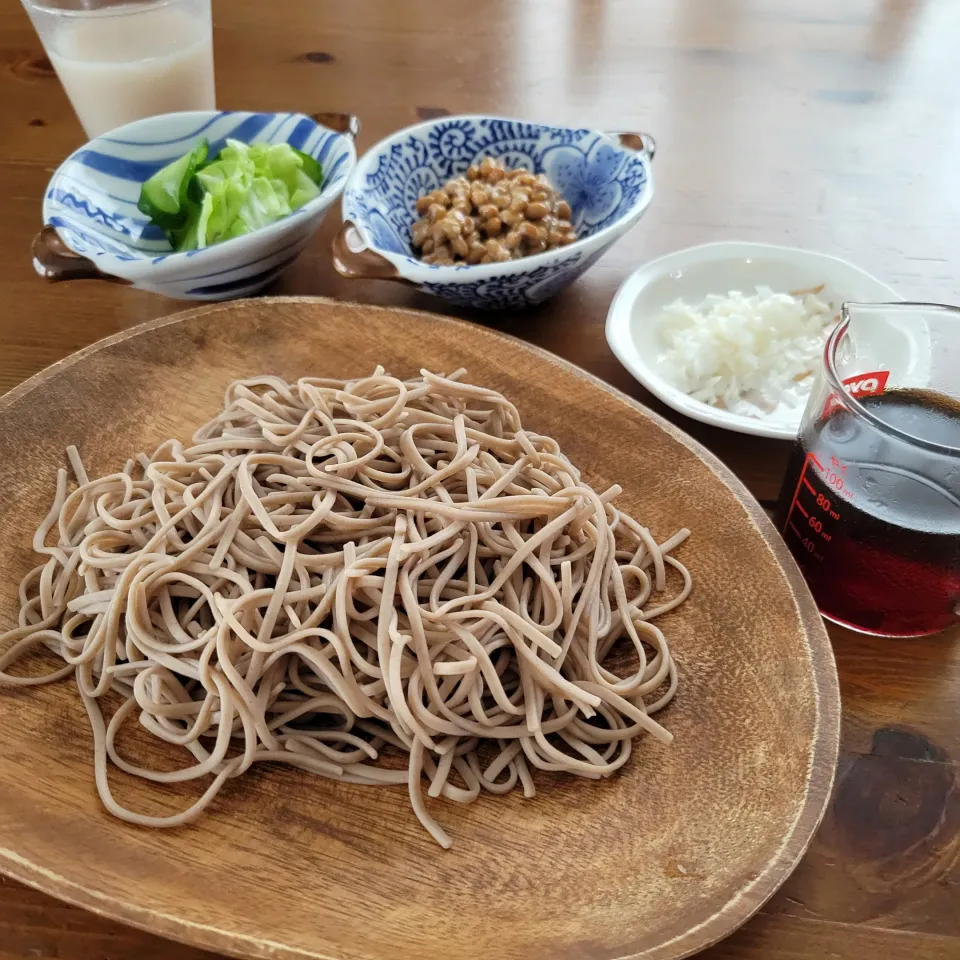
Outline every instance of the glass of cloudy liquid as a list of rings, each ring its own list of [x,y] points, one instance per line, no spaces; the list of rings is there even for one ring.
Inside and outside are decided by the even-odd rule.
[[[214,109],[215,99],[210,0],[22,0],[87,136],[93,138],[119,126],[147,116],[176,111]]]

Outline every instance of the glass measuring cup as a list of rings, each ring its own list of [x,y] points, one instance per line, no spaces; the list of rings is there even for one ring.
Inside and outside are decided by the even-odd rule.
[[[960,307],[914,303],[874,304],[844,303],[840,323],[826,342],[823,367],[817,374],[786,475],[778,507],[778,526],[808,582],[823,617],[858,631],[889,637],[923,636],[960,622]]]

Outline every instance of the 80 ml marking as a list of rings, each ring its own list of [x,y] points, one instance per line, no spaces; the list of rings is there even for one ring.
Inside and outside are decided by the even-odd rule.
[[[817,494],[817,506],[821,508],[832,519],[839,520],[839,512],[831,509],[831,500],[823,494]]]

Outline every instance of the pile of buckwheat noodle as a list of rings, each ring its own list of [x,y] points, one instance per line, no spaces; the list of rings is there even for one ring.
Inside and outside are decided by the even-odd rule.
[[[280,761],[331,778],[363,785],[407,784],[413,810],[444,848],[451,840],[426,809],[424,794],[469,804],[481,792],[534,794],[532,768],[606,778],[628,760],[634,738],[644,731],[667,743],[672,738],[651,716],[674,696],[678,676],[665,639],[651,620],[682,603],[692,589],[688,572],[670,553],[689,535],[684,528],[659,544],[642,524],[614,507],[619,486],[599,493],[586,485],[553,439],[523,429],[516,408],[498,392],[430,373],[404,382],[377,369],[372,376],[347,382],[306,378],[292,384],[271,375],[235,382],[227,390],[223,412],[197,432],[189,448],[174,439],[102,479],[89,480],[75,448],[68,451],[77,488],[60,469],[54,505],[34,536],[34,549],[46,558],[21,583],[19,626],[1,638],[0,684],[31,685],[73,676],[93,728],[96,785],[107,810],[126,821],[159,828],[186,824],[206,809],[226,781],[262,761]],[[212,777],[205,793],[187,810],[165,818],[137,814],[114,801],[108,781],[108,760],[129,774],[164,783]],[[153,736],[189,750],[194,763],[171,773],[145,769],[117,752],[117,732],[132,713]],[[15,660],[42,643],[66,663],[42,678],[7,672]],[[624,677],[603,664],[618,640],[634,650]],[[679,572],[680,591],[659,600],[670,567]],[[102,709],[110,690],[123,701],[107,722]]]

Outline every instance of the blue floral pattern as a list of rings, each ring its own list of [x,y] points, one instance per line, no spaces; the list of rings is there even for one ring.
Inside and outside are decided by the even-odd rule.
[[[440,156],[453,161],[470,160],[476,152],[475,127],[474,122],[462,120],[437,123],[430,132],[428,139],[433,152]]]
[[[587,154],[573,146],[565,146],[549,152],[546,159],[546,166],[551,180],[576,213],[579,229],[602,223],[618,208],[622,192],[618,179],[618,174],[625,161],[623,154],[608,143],[595,144]]]
[[[544,301],[569,284],[587,269],[595,258],[585,262],[581,254],[575,253],[561,263],[538,267],[528,272],[501,277],[493,277],[473,282],[423,283],[422,289],[462,306],[481,306],[488,309],[517,309]]]
[[[509,165],[546,174],[570,203],[579,238],[586,239],[621,220],[628,226],[644,207],[649,195],[649,157],[624,149],[605,135],[585,129],[561,128],[497,118],[471,117],[444,117],[384,144],[373,157],[364,158],[344,194],[344,216],[358,226],[368,243],[380,251],[398,257],[422,274],[429,267],[414,256],[409,241],[417,200],[489,154]],[[598,250],[562,249],[543,255],[548,261],[531,262],[531,268],[481,280],[455,279],[424,283],[424,289],[460,304],[497,308],[521,306],[548,298],[579,275],[620,235],[615,231]]]
[[[394,252],[402,252],[404,248],[404,242],[397,234],[391,223],[378,210],[374,209],[369,212],[366,222],[374,243],[379,249],[388,250]]]

